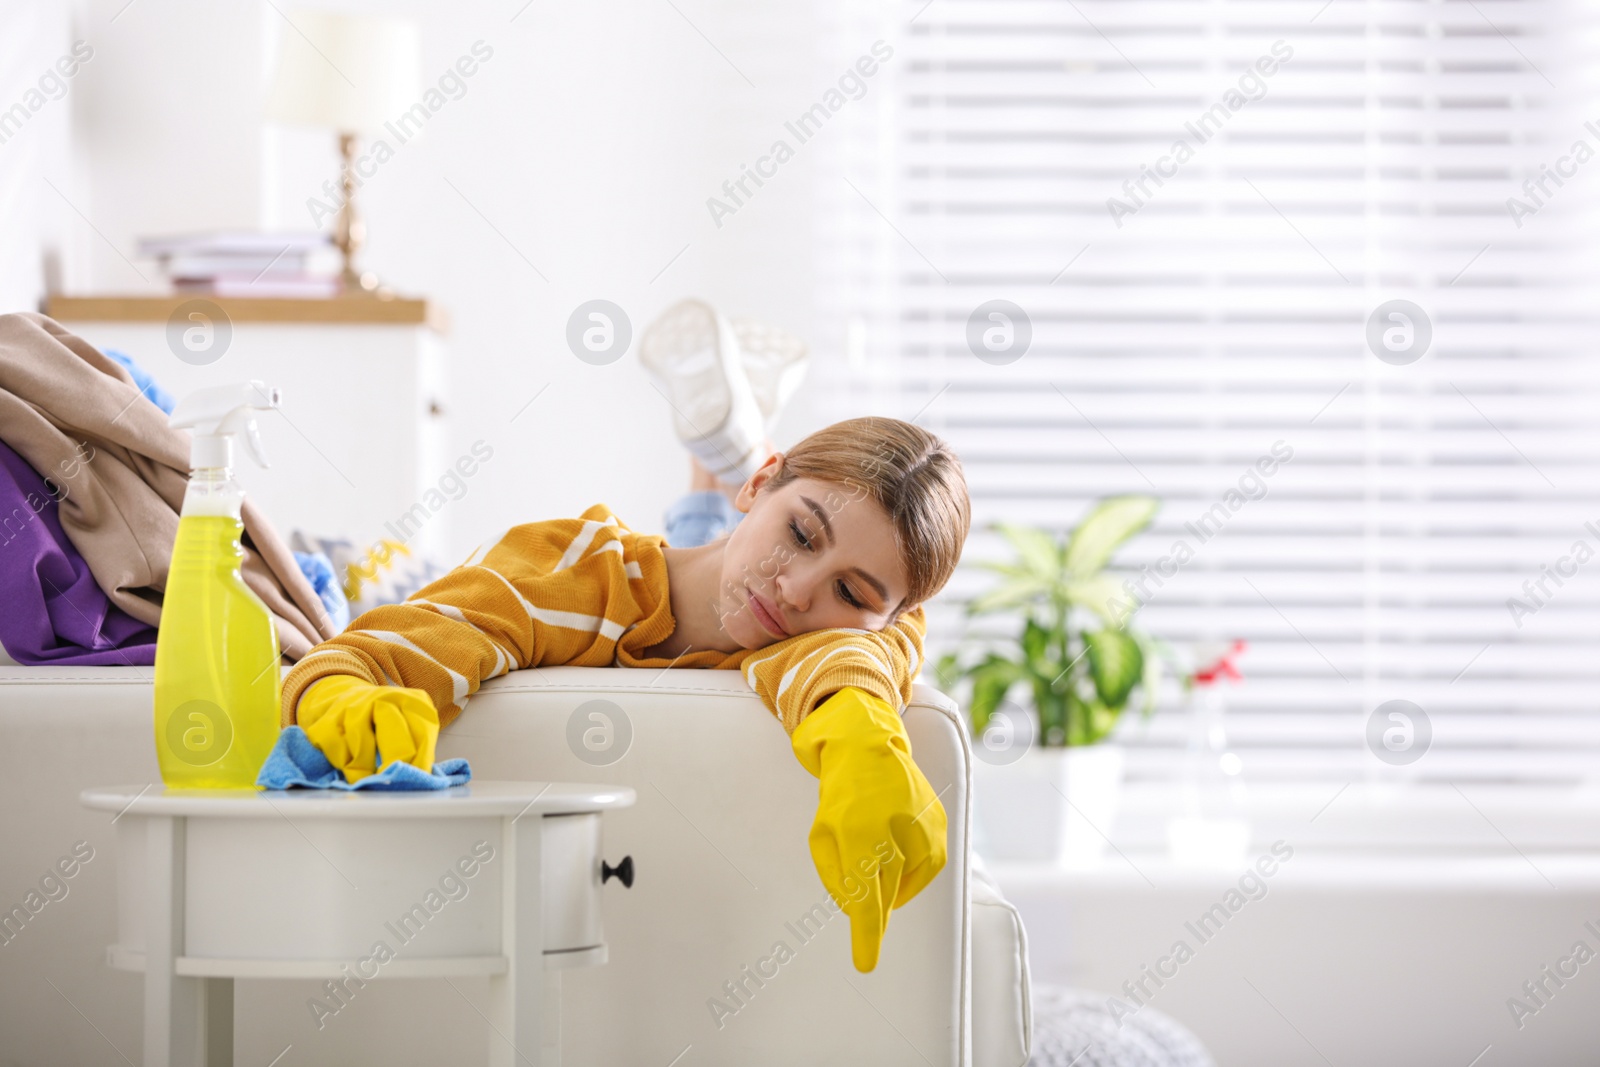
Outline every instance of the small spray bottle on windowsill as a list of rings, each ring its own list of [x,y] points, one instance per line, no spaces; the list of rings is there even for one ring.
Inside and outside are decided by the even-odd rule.
[[[163,780],[168,787],[251,788],[279,733],[280,657],[276,628],[270,610],[242,579],[241,511],[245,493],[232,476],[233,436],[243,432],[253,459],[266,468],[255,414],[279,407],[280,390],[252,381],[200,390],[182,398],[168,421],[172,427],[193,429],[189,475],[164,594],[155,661],[154,722],[156,748]]]
[[[1242,759],[1230,748],[1224,718],[1225,697],[1219,683],[1225,678],[1236,683],[1243,680],[1235,662],[1247,647],[1243,640],[1236,640],[1224,651],[1208,656],[1187,678],[1193,716],[1183,787],[1183,814],[1170,818],[1167,828],[1169,854],[1175,863],[1185,866],[1232,867],[1243,861],[1250,846],[1251,824],[1237,813],[1244,807],[1245,787],[1241,777]]]

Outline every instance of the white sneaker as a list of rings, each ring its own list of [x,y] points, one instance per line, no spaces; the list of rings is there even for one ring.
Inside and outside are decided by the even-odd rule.
[[[731,323],[704,302],[688,298],[668,308],[645,330],[640,343],[640,360],[674,409],[674,426],[677,436],[708,471],[725,483],[738,484],[750,477],[765,459],[763,416],[741,362],[741,347]]]
[[[740,345],[743,367],[769,437],[783,408],[801,384],[808,366],[808,350],[806,344],[792,334],[752,319],[735,318],[730,320]]]

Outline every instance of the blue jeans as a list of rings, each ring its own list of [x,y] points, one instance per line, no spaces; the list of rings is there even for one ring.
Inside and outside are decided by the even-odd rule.
[[[684,548],[704,545],[730,532],[744,516],[721,492],[715,490],[688,492],[668,508],[664,515],[664,528],[667,545],[676,548]]]

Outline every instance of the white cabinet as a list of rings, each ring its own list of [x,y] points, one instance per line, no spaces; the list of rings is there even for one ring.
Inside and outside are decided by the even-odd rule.
[[[211,349],[205,350],[204,321],[187,319],[189,297],[54,297],[45,312],[99,349],[115,349],[130,356],[176,399],[195,388],[251,379],[282,387],[282,411],[262,416],[260,425],[270,470],[257,467],[243,448],[236,450],[236,477],[286,540],[296,528],[321,536],[346,536],[363,546],[401,530],[412,549],[437,555],[448,548],[448,508],[430,508],[440,500],[439,483],[454,463],[445,434],[447,376],[441,316],[424,300],[283,300],[206,298],[225,318],[209,324]]]

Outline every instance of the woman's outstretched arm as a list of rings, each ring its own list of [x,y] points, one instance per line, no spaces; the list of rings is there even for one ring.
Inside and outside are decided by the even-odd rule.
[[[617,528],[598,505],[578,519],[551,520],[518,526],[403,603],[378,607],[359,616],[345,632],[317,646],[287,674],[282,688],[281,725],[295,724],[299,702],[307,687],[329,675],[350,675],[372,685],[405,687],[425,691],[438,711],[441,727],[453,721],[482,682],[512,670],[552,663],[599,666],[612,663],[615,641],[638,609],[625,590],[637,563],[623,559]]]
[[[740,664],[746,680],[791,735],[817,705],[848,685],[860,688],[898,710],[910,700],[912,684],[921,668],[926,624],[922,605],[902,614],[894,624],[880,631],[843,628],[828,629],[796,635],[751,654]]]

